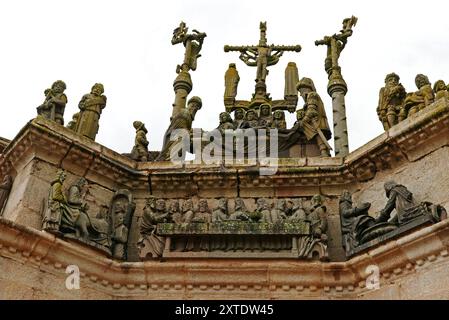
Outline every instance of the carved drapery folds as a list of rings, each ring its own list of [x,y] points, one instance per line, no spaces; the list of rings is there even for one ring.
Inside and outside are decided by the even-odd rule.
[[[327,260],[327,213],[321,195],[316,195],[311,200],[309,205],[305,205],[303,199],[245,199],[255,205],[253,210],[249,210],[243,198],[229,199],[225,198],[215,199],[200,199],[196,207],[191,199],[179,199],[165,200],[152,197],[147,200],[140,226],[139,255],[142,260],[164,257],[258,257],[280,257]],[[209,202],[215,202],[214,210],[210,210]]]
[[[120,190],[115,193],[109,205],[104,204],[100,206],[99,212],[95,215],[90,212],[89,206],[84,200],[85,190],[87,186],[87,182],[84,178],[80,178],[65,191],[64,184],[66,177],[66,173],[60,169],[51,184],[48,198],[43,200],[43,220],[42,229],[62,237],[76,240],[87,244],[97,248],[117,259],[123,260],[127,260],[127,246],[130,226],[135,207],[132,195],[128,190]]]
[[[358,206],[353,205],[351,194],[347,191],[342,192],[339,203],[342,234],[342,243],[348,257],[390,239],[398,236],[418,227],[438,222],[447,218],[447,213],[444,207],[425,201],[420,203],[415,200],[412,193],[404,186],[392,181],[388,181],[384,185],[387,201],[384,208],[378,213],[376,218],[369,215],[370,203],[363,203]]]
[[[84,95],[79,103],[79,108],[80,110],[76,125],[76,132],[80,135],[88,138],[94,141],[99,129],[99,122],[102,111],[106,106],[107,97],[103,95],[104,91],[104,87],[101,83],[97,83],[93,85],[90,93]]]

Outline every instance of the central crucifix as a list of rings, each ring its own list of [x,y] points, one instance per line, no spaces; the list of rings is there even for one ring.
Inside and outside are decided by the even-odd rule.
[[[260,103],[270,100],[269,95],[266,91],[266,86],[265,82],[267,74],[269,73],[267,67],[277,64],[280,58],[285,51],[301,52],[301,46],[299,45],[289,46],[273,45],[268,45],[266,35],[267,26],[266,22],[260,22],[260,37],[259,44],[254,46],[234,46],[224,45],[224,52],[236,51],[241,53],[239,57],[247,66],[253,66],[257,68],[256,75],[256,91],[250,105],[260,105]]]

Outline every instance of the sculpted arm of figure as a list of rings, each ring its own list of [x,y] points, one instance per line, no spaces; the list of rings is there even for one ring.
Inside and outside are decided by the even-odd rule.
[[[389,197],[384,209],[382,209],[379,216],[376,220],[378,222],[387,222],[390,217],[391,212],[395,209],[397,193],[393,190],[392,190]]]
[[[353,208],[348,205],[344,204],[342,204],[340,205],[340,209],[341,215],[345,218],[350,218],[356,216],[357,216],[357,208]]]
[[[381,111],[383,103],[383,94],[384,88],[381,88],[379,92],[379,97],[377,109],[376,109],[379,120],[381,120],[382,122]]]
[[[275,50],[273,54],[271,55],[269,60],[268,61],[268,66],[270,66],[276,64],[279,60],[281,56],[282,56],[284,52],[281,50]]]
[[[152,210],[147,207],[145,208],[144,209],[142,219],[140,225],[140,231],[141,233],[145,233],[153,230],[152,226],[157,224],[157,222],[153,214]]]
[[[313,124],[319,115],[318,111],[317,110],[317,106],[312,99],[310,102],[308,98],[308,104],[307,109],[304,116],[303,121],[309,123]]]
[[[425,106],[429,105],[429,104],[433,103],[434,99],[434,95],[433,90],[429,87],[425,89],[423,93],[424,97],[424,102]]]
[[[257,59],[256,55],[251,55],[249,51],[247,50],[242,50],[240,55],[239,57],[246,65],[251,66],[257,66]]]
[[[85,103],[87,99],[87,95],[84,95],[80,101],[78,106],[80,110],[83,110],[81,111],[85,110]]]
[[[103,102],[101,106],[102,109],[104,109],[106,105],[107,99],[108,98],[104,95],[101,95],[101,99],[104,100],[101,102]]]
[[[53,96],[50,100],[49,102],[56,103],[54,104],[60,105],[62,106],[67,104],[67,98],[65,94],[60,94],[62,95]]]
[[[149,143],[146,137],[143,133],[139,133],[137,137],[137,142],[143,145],[148,146]]]
[[[252,48],[248,48],[245,50],[249,53],[247,54],[251,54],[251,56],[257,57],[258,53],[257,49]]]
[[[66,198],[62,191],[62,184],[60,183],[56,183],[51,187],[53,188],[52,195],[52,200],[64,203],[66,203]]]
[[[167,218],[168,218],[169,214],[170,213],[166,212],[164,213],[163,213],[157,216],[157,219],[158,223],[165,222],[166,222]]]

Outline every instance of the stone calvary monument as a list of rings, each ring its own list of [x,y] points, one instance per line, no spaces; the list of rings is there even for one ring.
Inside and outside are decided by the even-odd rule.
[[[129,153],[120,154],[94,141],[98,131],[107,124],[100,119],[107,101],[103,84],[97,83],[79,101],[79,110],[65,128],[64,111],[69,99],[65,93],[66,83],[58,79],[45,91],[45,101],[37,107],[37,114],[12,140],[0,139],[0,298],[67,299],[240,299],[318,299],[449,298],[449,223],[446,210],[449,205],[449,180],[447,159],[449,155],[449,92],[444,80],[439,80],[432,86],[428,77],[422,74],[416,76],[417,91],[407,92],[396,73],[389,73],[379,93],[377,112],[385,132],[356,150],[349,151],[345,98],[349,87],[342,75],[341,54],[357,23],[357,17],[345,18],[339,32],[316,41],[317,46],[326,45],[325,65],[330,99],[319,95],[312,79],[300,73],[295,62],[285,62],[284,97],[278,100],[271,98],[266,82],[270,68],[281,65],[284,51],[301,52],[301,45],[276,45],[267,43],[267,22],[261,22],[259,44],[242,46],[224,45],[224,52],[239,52],[239,61],[229,62],[224,77],[224,109],[217,111],[217,125],[210,128],[194,128],[196,113],[213,109],[196,96],[189,96],[193,86],[191,71],[201,72],[201,52],[207,33],[189,29],[183,21],[173,32],[172,44],[184,49],[184,60],[176,68],[173,109],[160,151],[148,150],[149,141],[155,136],[148,121],[134,121],[135,136]],[[237,99],[240,82],[238,62],[245,71],[256,70],[254,94],[246,100]],[[79,269],[81,290],[67,290],[64,285],[68,265]],[[288,128],[285,112],[296,113],[296,122]],[[325,106],[332,104],[332,116],[326,114]],[[194,160],[186,160],[187,152],[195,155]]]

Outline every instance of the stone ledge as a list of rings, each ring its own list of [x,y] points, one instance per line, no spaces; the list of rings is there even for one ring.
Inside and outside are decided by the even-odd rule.
[[[0,218],[0,256],[7,257],[49,272],[56,272],[65,278],[64,269],[69,264],[79,265],[82,277],[89,280],[88,286],[118,297],[126,297],[139,296],[151,298],[151,292],[156,292],[159,298],[185,298],[186,292],[208,292],[223,288],[232,293],[234,298],[240,294],[244,297],[261,297],[260,292],[264,292],[266,298],[281,298],[283,292],[309,292],[323,298],[341,297],[352,298],[366,291],[363,284],[367,276],[366,267],[373,264],[379,267],[382,280],[389,283],[418,267],[449,260],[448,248],[449,242],[449,219],[416,231],[397,240],[391,241],[345,262],[310,262],[286,260],[254,260],[250,259],[230,260],[225,259],[201,261],[193,259],[179,259],[168,261],[127,262],[121,263],[110,259],[96,250],[78,244],[61,240],[45,232],[18,225],[11,221]],[[120,288],[126,288],[126,294],[120,293]]]
[[[139,163],[86,138],[79,136],[70,130],[40,117],[29,122],[7,146],[0,161],[1,176],[21,168],[33,158],[38,158],[64,168],[76,175],[84,176],[91,181],[109,188],[117,187],[144,190],[148,189],[148,174],[153,179],[156,193],[162,193],[174,185],[187,193],[216,186],[220,188],[235,188],[237,175],[244,189],[263,186],[271,188],[286,187],[330,187],[348,185],[373,179],[378,172],[390,169],[418,159],[443,146],[449,145],[449,100],[440,99],[413,117],[404,121],[352,152],[344,158],[313,158],[279,159],[276,174],[260,176],[260,170],[269,167],[265,165],[232,164],[214,165],[197,164],[193,161],[187,161],[181,165],[174,165],[169,162],[157,162]],[[267,191],[267,194],[276,194],[276,191]],[[191,182],[196,181],[192,190]],[[254,179],[254,175],[258,175],[259,179]],[[76,158],[78,163],[71,161]]]

